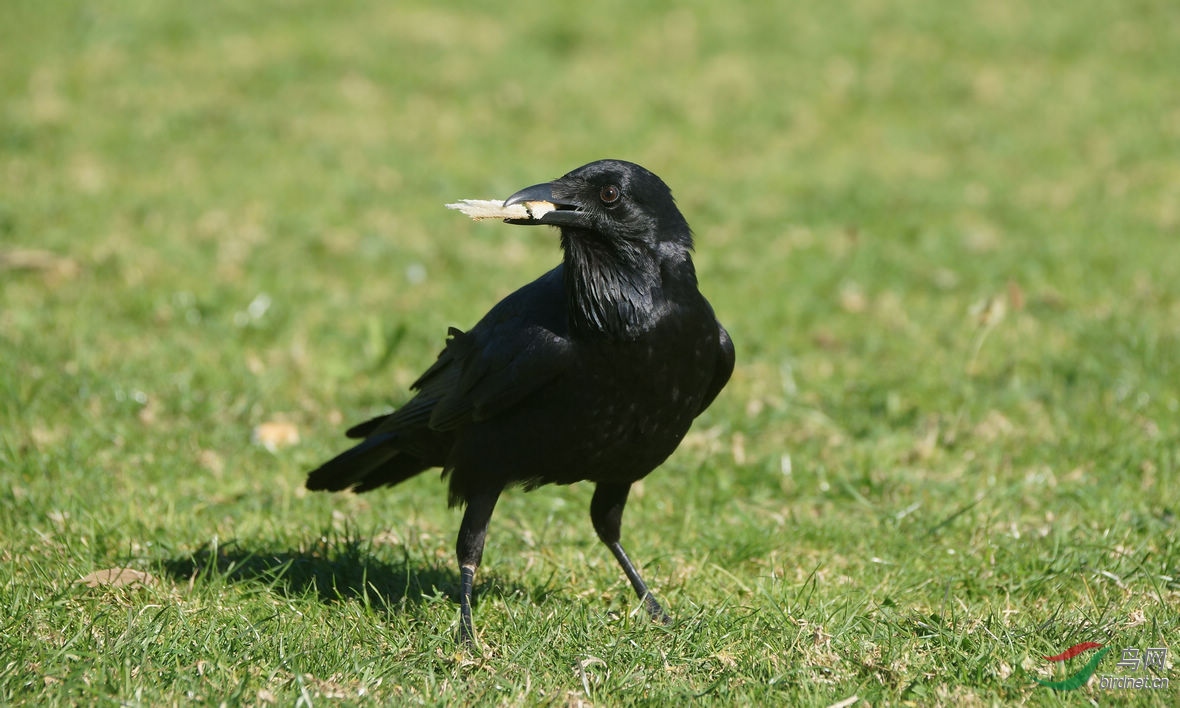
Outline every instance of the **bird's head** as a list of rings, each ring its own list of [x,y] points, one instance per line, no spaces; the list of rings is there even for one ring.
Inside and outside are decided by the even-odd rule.
[[[675,205],[670,189],[659,177],[637,164],[616,160],[599,160],[576,169],[556,180],[523,189],[505,200],[504,206],[527,203],[534,218],[506,220],[517,225],[553,225],[560,228],[571,326],[575,331],[604,333],[616,337],[632,337],[654,326],[677,299],[699,297],[691,256],[692,238],[688,224]]]
[[[648,250],[657,251],[669,247],[691,248],[691,233],[686,221],[677,208],[669,188],[660,178],[640,165],[620,160],[600,160],[580,167],[553,181],[528,187],[514,194],[504,202],[504,206],[525,203],[545,202],[553,207],[538,218],[526,219],[508,219],[508,223],[523,225],[551,225],[560,227],[564,237],[606,245],[615,242],[620,246],[646,246]]]

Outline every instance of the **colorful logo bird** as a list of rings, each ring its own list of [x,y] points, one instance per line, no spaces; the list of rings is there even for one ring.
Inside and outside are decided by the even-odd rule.
[[[1099,649],[1080,670],[1064,679],[1059,681],[1046,681],[1033,677],[1038,684],[1061,691],[1074,690],[1084,686],[1096,670],[1101,660],[1110,649],[1099,643],[1093,642],[1081,642],[1054,656],[1044,656],[1043,658],[1052,662],[1064,662],[1092,649]]]

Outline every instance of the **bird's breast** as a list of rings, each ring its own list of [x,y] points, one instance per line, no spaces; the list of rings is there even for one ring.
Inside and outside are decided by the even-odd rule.
[[[550,483],[566,484],[586,480],[598,482],[632,482],[646,476],[673,452],[698,414],[712,377],[718,354],[718,329],[710,310],[707,317],[671,317],[634,339],[583,339],[571,342],[575,356],[570,366],[503,416],[474,424],[459,431],[454,467],[460,475],[491,475],[532,486]]]
[[[616,470],[624,476],[643,476],[665,459],[680,442],[700,409],[715,364],[717,335],[715,323],[708,326],[668,328],[636,341],[587,348],[571,378],[581,382],[571,387],[571,394],[580,400],[568,409],[571,413],[567,426],[578,432],[580,455],[591,465],[602,464],[604,474]]]

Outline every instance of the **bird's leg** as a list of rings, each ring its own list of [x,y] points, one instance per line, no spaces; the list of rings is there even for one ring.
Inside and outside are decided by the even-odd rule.
[[[461,615],[460,619],[459,638],[462,643],[469,647],[474,643],[474,634],[471,610],[471,599],[475,573],[480,563],[485,543],[488,527],[500,490],[487,492],[482,492],[467,500],[467,505],[457,540],[456,549],[461,573],[460,605]]]
[[[653,620],[669,626],[672,621],[658,602],[650,592],[619,542],[622,515],[631,484],[617,484],[599,483],[596,487],[591,503],[591,518],[598,536],[614,555],[638,596],[643,602],[646,610]]]

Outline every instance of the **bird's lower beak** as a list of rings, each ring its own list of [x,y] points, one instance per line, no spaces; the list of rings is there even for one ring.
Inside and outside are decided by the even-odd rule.
[[[544,183],[528,187],[517,192],[508,198],[502,205],[506,207],[525,203],[533,217],[528,219],[505,219],[507,223],[522,225],[574,225],[580,221],[581,215],[576,204],[555,199],[552,190],[552,183]]]

